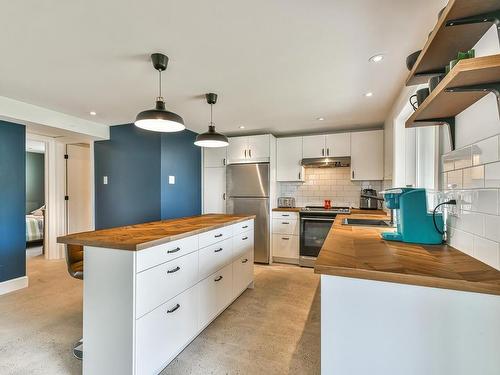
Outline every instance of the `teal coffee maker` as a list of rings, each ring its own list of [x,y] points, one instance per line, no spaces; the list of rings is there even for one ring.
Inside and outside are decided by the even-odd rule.
[[[400,241],[409,243],[430,244],[441,244],[443,241],[442,231],[444,226],[442,213],[436,213],[433,220],[433,214],[428,212],[427,207],[427,199],[425,189],[417,188],[394,188],[382,192],[387,208],[394,210],[397,224],[397,231],[393,232],[386,232],[382,233],[382,238],[391,241]]]

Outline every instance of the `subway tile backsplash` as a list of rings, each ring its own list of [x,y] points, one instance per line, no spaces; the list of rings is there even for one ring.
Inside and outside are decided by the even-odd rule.
[[[305,168],[305,182],[279,182],[279,196],[295,197],[296,205],[300,207],[308,205],[323,205],[324,199],[330,199],[332,204],[336,206],[342,206],[359,207],[360,193],[362,188],[366,188],[371,187],[379,192],[382,188],[382,181],[351,181],[350,170],[349,166],[339,168]]]
[[[456,198],[458,207],[448,207],[447,212],[447,223],[449,242],[452,246],[472,256],[493,267],[500,269],[500,143],[498,134],[476,143],[446,154],[442,158],[442,188],[447,199]]]

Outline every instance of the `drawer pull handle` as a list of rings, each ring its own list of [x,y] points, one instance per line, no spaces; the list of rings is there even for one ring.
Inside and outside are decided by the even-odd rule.
[[[286,224],[287,225],[291,223],[287,222],[282,222],[282,224]]]
[[[167,309],[167,313],[172,313],[176,311],[176,310],[180,308],[180,304],[177,303],[172,309],[168,310]]]
[[[248,258],[247,260],[246,258],[242,260],[242,263],[247,263],[248,262]]]
[[[288,217],[291,215],[287,214],[282,214],[283,217]]]
[[[215,279],[213,280],[216,282],[217,282],[223,279],[223,276],[221,275]]]
[[[220,248],[213,251],[216,253],[219,252],[223,250],[223,248]]]
[[[168,274],[174,273],[180,270],[180,267],[178,266],[175,268],[167,271],[167,275]]]
[[[222,232],[221,234],[218,234],[213,237],[217,238],[222,237],[223,236]]]
[[[177,247],[177,248],[170,250],[167,251],[168,255],[169,254],[175,253],[181,250],[180,247]]]
[[[289,240],[289,238],[282,237],[283,240]]]
[[[249,238],[247,237],[243,237],[242,240],[247,240]]]
[[[242,226],[242,229],[244,229],[248,228],[248,225],[244,225],[246,226]]]

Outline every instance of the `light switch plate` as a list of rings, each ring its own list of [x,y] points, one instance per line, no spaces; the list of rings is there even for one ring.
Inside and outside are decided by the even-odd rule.
[[[175,176],[169,176],[168,179],[168,183],[171,184],[175,184]]]
[[[108,184],[108,176],[103,176],[103,184],[106,185]]]

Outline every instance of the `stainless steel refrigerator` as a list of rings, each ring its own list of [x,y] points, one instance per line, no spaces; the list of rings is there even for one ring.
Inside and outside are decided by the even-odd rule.
[[[254,230],[254,261],[260,263],[269,263],[270,259],[270,201],[269,197],[270,187],[270,172],[269,163],[254,163],[250,164],[238,164],[228,165],[226,171],[226,192],[227,196],[226,211],[229,214],[251,214],[256,215]]]

